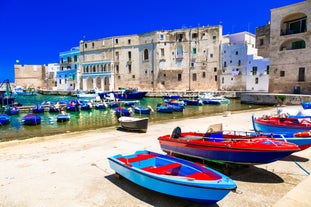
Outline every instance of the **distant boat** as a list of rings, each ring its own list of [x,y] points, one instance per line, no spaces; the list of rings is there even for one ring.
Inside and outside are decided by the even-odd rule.
[[[145,114],[149,115],[153,110],[150,106],[146,107],[142,106],[132,106],[133,109],[135,114]]]
[[[0,114],[0,126],[8,125],[10,122],[10,116],[9,116],[6,114]]]
[[[4,111],[5,114],[10,115],[15,115],[19,113],[20,111],[20,109],[16,106],[10,107],[12,106],[8,106]]]
[[[38,104],[33,107],[32,108],[32,112],[35,113],[43,113],[45,109],[44,108],[44,107]]]
[[[66,113],[63,111],[57,115],[57,122],[65,122],[70,120],[70,114],[68,113]]]
[[[174,112],[174,108],[171,106],[167,104],[165,104],[159,103],[158,105],[157,103],[156,110],[157,112],[162,113],[172,113]]]
[[[268,116],[268,115],[260,117],[254,117],[254,115],[252,115],[252,122],[254,130],[260,132],[270,132],[282,134],[283,133],[288,133],[292,134],[300,132],[305,131],[311,130],[311,121],[310,117],[290,117],[272,116]]]
[[[304,109],[311,109],[311,102],[302,102],[301,105]]]
[[[127,109],[119,106],[120,107],[116,107],[115,109],[115,113],[117,117],[126,116],[130,116],[131,113],[130,110]]]
[[[41,117],[39,115],[32,113],[30,113],[26,115],[22,118],[22,123],[25,125],[37,125],[41,124]]]
[[[119,91],[114,91],[113,93],[115,98],[120,100],[129,99],[133,99],[138,100],[144,98],[147,93],[147,91],[138,91],[138,89],[136,88],[127,88],[123,89]]]
[[[146,117],[141,118],[135,117],[122,116],[118,118],[118,120],[120,123],[122,128],[127,129],[125,130],[135,131],[139,131],[146,132],[148,127],[148,120],[150,120]]]
[[[98,89],[96,88],[92,90],[88,93],[82,92],[84,91],[78,90],[77,89],[76,94],[78,98],[95,98],[100,95],[98,94],[102,92]]]
[[[116,178],[121,176],[140,186],[157,192],[184,199],[200,203],[209,204],[214,204],[221,200],[231,191],[235,190],[237,186],[233,180],[226,176],[208,167],[185,160],[174,157],[145,150],[137,151],[134,154],[124,155],[119,154],[114,156],[108,157],[109,165],[116,173]]]

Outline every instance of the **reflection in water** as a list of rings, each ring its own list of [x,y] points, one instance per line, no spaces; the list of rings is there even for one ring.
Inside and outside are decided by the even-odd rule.
[[[11,123],[7,126],[0,126],[0,141],[5,141],[15,139],[24,139],[34,137],[68,132],[102,128],[103,127],[117,126],[119,124],[113,108],[108,108],[99,110],[93,109],[91,111],[69,112],[71,117],[68,122],[58,123],[56,120],[57,113],[44,112],[40,114],[41,118],[41,125],[35,126],[26,126],[22,125],[22,117],[26,115],[26,112],[20,112],[20,114],[11,116]],[[177,119],[195,116],[200,116],[223,113],[228,110],[233,111],[249,109],[250,106],[245,104],[240,104],[240,100],[232,99],[230,105],[225,104],[219,105],[188,106],[183,112],[175,112],[171,114],[152,112],[149,118],[149,123],[154,121],[163,120]],[[17,101],[27,106],[39,104],[47,100],[55,102],[61,99],[70,101],[76,97],[45,96],[39,95],[37,96],[17,97]],[[155,110],[157,103],[163,102],[163,98],[144,98],[138,103],[143,106],[151,106]],[[258,108],[263,106],[252,105],[251,108]],[[133,116],[140,116],[135,114]],[[147,115],[140,115],[145,116]]]

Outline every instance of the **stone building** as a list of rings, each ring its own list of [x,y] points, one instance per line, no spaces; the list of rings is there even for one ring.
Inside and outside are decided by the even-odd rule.
[[[311,0],[308,0],[303,2],[282,7],[271,10],[270,41],[270,77],[269,92],[292,93],[310,93],[311,89],[311,60],[310,56],[311,52]]]
[[[221,63],[221,72],[219,84],[219,90],[236,91],[262,91],[267,92],[269,84],[269,59],[257,56],[257,50],[255,46],[256,39],[254,34],[247,32],[234,33],[236,34],[227,35],[223,37],[223,41],[221,45],[220,57]]]
[[[136,35],[119,36],[95,40],[83,41],[80,44],[80,48],[82,64],[82,80],[83,90],[88,90],[94,88],[98,88],[102,90],[114,90],[119,88],[132,87],[136,87],[146,90],[217,90],[218,73],[219,67],[219,46],[222,35],[222,26],[190,28],[176,30],[163,30]]]
[[[79,79],[80,75],[79,73],[80,65],[80,54],[79,47],[74,47],[69,50],[70,51],[60,52],[59,56],[60,60],[60,68],[57,72],[56,77],[57,86],[57,90],[61,90],[68,91],[75,90],[80,88],[80,83]]]
[[[15,79],[15,85],[18,86],[22,86],[27,89],[31,88],[36,89],[43,89],[47,87],[46,78],[47,80],[47,66],[45,65],[24,65],[16,64],[14,65]]]

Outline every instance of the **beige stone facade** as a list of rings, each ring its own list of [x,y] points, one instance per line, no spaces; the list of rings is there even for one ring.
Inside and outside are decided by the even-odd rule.
[[[44,89],[46,88],[48,84],[46,80],[47,76],[47,66],[45,65],[22,65],[16,64],[14,65],[15,77],[15,85],[18,86],[22,86],[25,88]]]
[[[103,90],[114,90],[119,88],[132,87],[136,87],[146,90],[211,90],[216,91],[218,87],[217,83],[218,79],[219,61],[219,47],[222,35],[222,26],[213,26],[209,27],[189,28],[177,30],[169,30],[157,31],[136,35],[120,36],[82,42],[80,46],[82,65],[83,90],[87,90],[94,86]]]
[[[269,92],[292,93],[310,93],[311,89],[311,32],[311,0],[279,8],[273,9],[271,11],[270,51],[270,77]]]

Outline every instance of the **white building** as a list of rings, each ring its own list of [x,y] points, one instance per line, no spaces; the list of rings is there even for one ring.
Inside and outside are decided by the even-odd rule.
[[[244,91],[268,91],[269,81],[269,60],[257,56],[257,50],[255,47],[255,43],[256,39],[254,35],[248,32],[242,32],[238,33],[224,36],[221,46],[220,57],[221,72],[219,86],[219,90]]]

